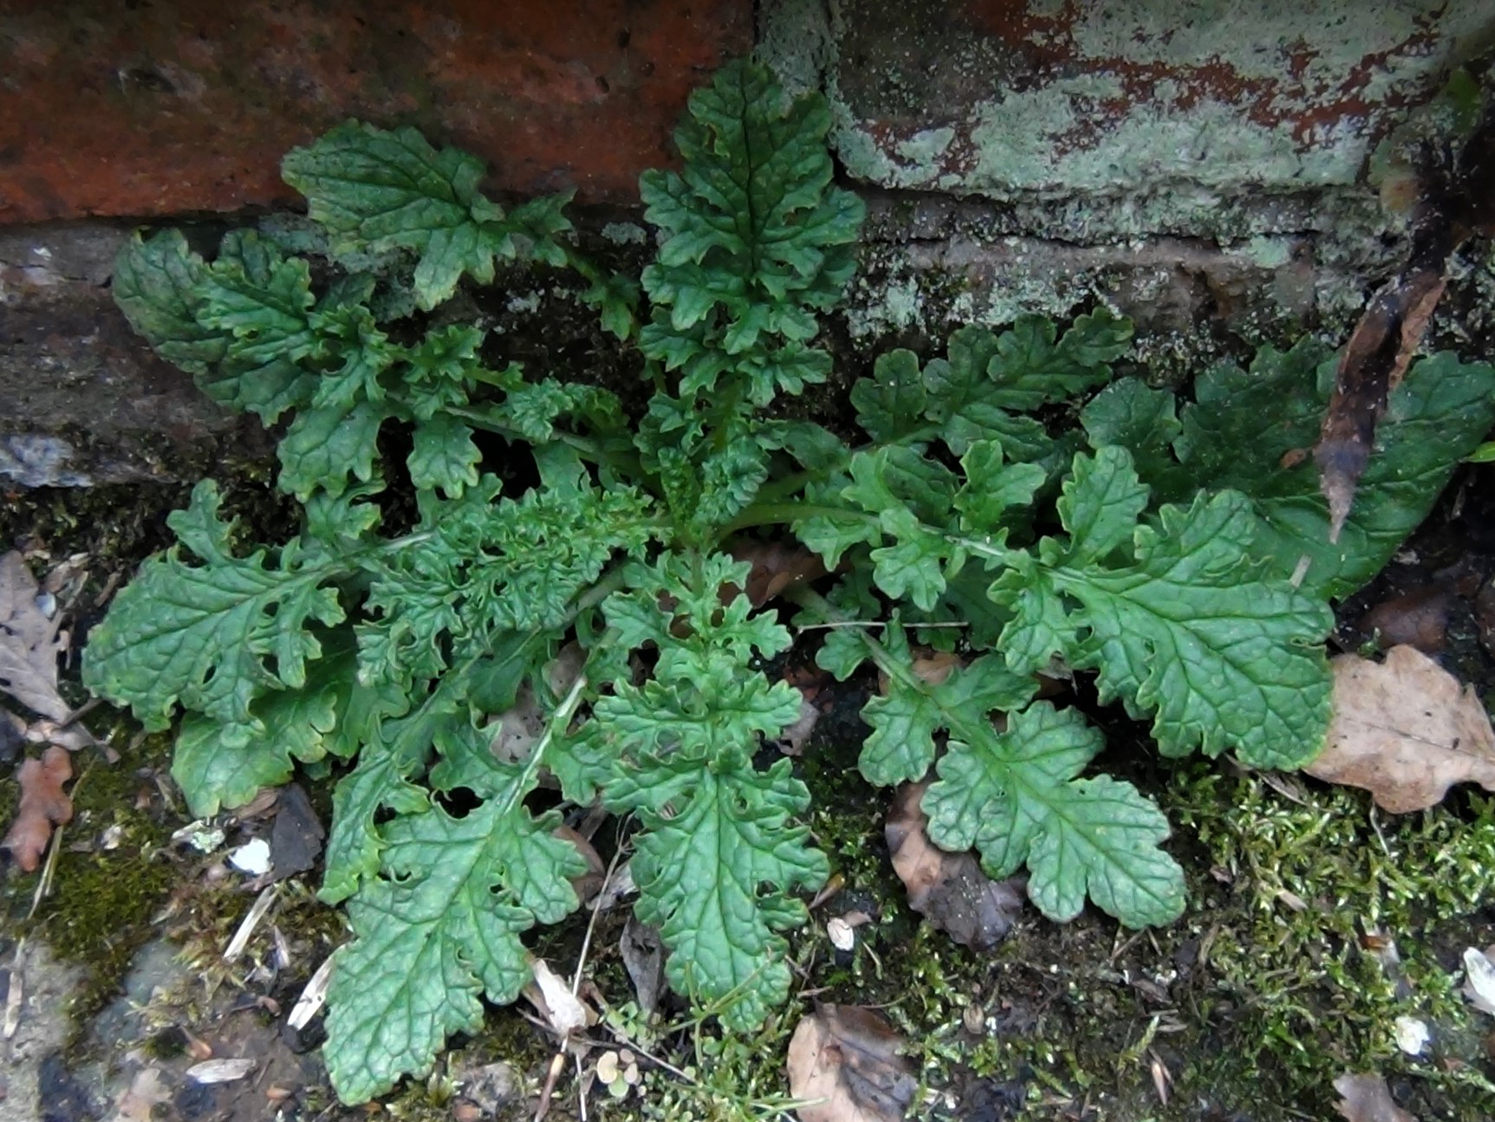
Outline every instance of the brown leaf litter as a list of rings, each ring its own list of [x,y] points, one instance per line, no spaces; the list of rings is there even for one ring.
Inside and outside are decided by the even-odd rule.
[[[1397,1107],[1391,1096],[1384,1077],[1371,1073],[1347,1073],[1335,1078],[1333,1085],[1342,1097],[1335,1109],[1349,1122],[1418,1122],[1415,1116]]]
[[[1412,197],[1409,254],[1405,267],[1373,295],[1340,360],[1334,388],[1314,454],[1320,470],[1320,485],[1331,511],[1330,541],[1337,541],[1372,452],[1376,427],[1386,408],[1388,394],[1398,385],[1422,339],[1447,282],[1446,269],[1455,250],[1472,233],[1483,230],[1492,221],[1490,198],[1495,169],[1495,111],[1488,110],[1455,159],[1449,151],[1430,144],[1419,146],[1408,181]]]
[[[920,806],[928,782],[900,786],[886,819],[885,834],[894,870],[907,889],[909,905],[938,929],[945,931],[954,941],[979,951],[993,948],[1007,935],[1024,907],[1026,880],[1016,877],[996,882],[983,872],[976,857],[969,852],[951,854],[935,845],[927,835],[928,820]]]
[[[49,618],[38,605],[39,588],[19,552],[12,551],[0,556],[0,689],[37,714],[58,722],[65,722],[71,714],[71,708],[57,692],[57,659],[66,646],[66,638],[59,635],[61,614]]]
[[[18,814],[6,836],[3,844],[12,851],[18,867],[24,872],[32,872],[37,868],[50,840],[54,825],[63,825],[72,818],[72,802],[62,786],[73,776],[68,752],[61,747],[50,746],[40,759],[27,759],[16,772],[21,794]]]
[[[789,1044],[787,1064],[792,1097],[807,1102],[796,1111],[802,1122],[901,1122],[918,1088],[909,1065],[899,1054],[905,1042],[878,1013],[860,1006],[824,1004],[800,1021]]]
[[[1333,709],[1323,752],[1303,769],[1321,780],[1369,789],[1380,807],[1395,814],[1428,808],[1441,800],[1453,783],[1474,782],[1495,791],[1495,733],[1480,698],[1430,658],[1408,645],[1389,649],[1382,664],[1347,654],[1333,658]]]

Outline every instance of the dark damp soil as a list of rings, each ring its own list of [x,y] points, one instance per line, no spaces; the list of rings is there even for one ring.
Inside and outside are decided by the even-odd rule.
[[[588,1032],[598,1047],[562,1065],[549,1116],[577,1118],[583,1086],[590,1117],[681,1120],[775,1118],[774,1098],[788,1094],[782,1058],[796,1022],[813,1000],[877,1006],[907,1041],[906,1055],[922,1085],[911,1118],[1267,1122],[1336,1117],[1335,1076],[1360,1071],[1384,1075],[1397,1104],[1419,1118],[1474,1122],[1495,1116],[1495,1020],[1475,1011],[1460,991],[1463,950],[1495,944],[1495,799],[1462,789],[1433,810],[1395,818],[1375,810],[1366,794],[1295,776],[1246,773],[1227,761],[1162,762],[1121,710],[1103,714],[1111,746],[1097,765],[1134,783],[1160,804],[1176,828],[1170,849],[1187,869],[1191,904],[1181,920],[1165,930],[1127,931],[1093,910],[1062,926],[1027,911],[1000,946],[980,954],[955,945],[911,912],[890,866],[881,820],[890,793],[872,789],[856,773],[860,707],[874,683],[859,679],[822,688],[823,715],[797,766],[813,794],[812,829],[840,884],[792,941],[803,996],[750,1037],[729,1037],[667,1005],[665,1029],[642,1023],[619,949],[625,910],[603,914],[590,940],[587,971],[609,1019]],[[345,937],[341,915],[315,901],[316,871],[284,883],[243,957],[225,963],[223,951],[257,895],[246,877],[225,867],[224,850],[263,830],[252,818],[221,815],[222,843],[205,854],[172,837],[189,819],[169,777],[170,734],[148,735],[106,707],[90,723],[119,750],[120,760],[80,759],[75,821],[66,828],[48,895],[31,910],[38,879],[7,868],[0,888],[6,985],[59,995],[42,1004],[22,1002],[0,1121],[34,1081],[45,1119],[323,1119],[367,1116],[335,1106],[317,1056],[320,1018],[298,1033],[286,1018],[313,971]],[[1357,650],[1414,620],[1441,660],[1485,697],[1494,689],[1495,466],[1466,467],[1386,573],[1341,608],[1337,644]],[[0,511],[0,548],[25,548],[38,572],[72,554],[87,555],[88,582],[72,607],[80,643],[107,592],[168,538],[163,515],[185,499],[185,487],[25,492]],[[402,1119],[533,1117],[555,1045],[516,1009],[498,1009],[475,1037],[458,1039],[428,1081],[412,1081],[385,1099],[385,1112]],[[228,503],[251,527],[273,527],[288,513],[264,483],[269,473],[230,488]],[[639,1058],[637,1082],[609,1089],[591,1078],[603,1053],[628,1051],[630,1042],[676,1070]],[[576,917],[530,944],[567,976],[582,945],[585,923]],[[253,1075],[207,1085],[185,1076],[194,1063],[223,1058],[255,1059]],[[871,916],[851,953],[832,947],[825,922],[855,910]],[[1397,1046],[1398,1018],[1422,1021],[1431,1038],[1418,1056]],[[303,776],[314,806],[327,813],[325,782]],[[16,804],[8,763],[0,804]],[[39,1027],[62,1012],[67,1027],[47,1035]]]

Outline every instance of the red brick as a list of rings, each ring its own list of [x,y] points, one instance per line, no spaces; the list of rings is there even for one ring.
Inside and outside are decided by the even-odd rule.
[[[570,186],[591,200],[634,200],[638,172],[670,160],[669,136],[688,95],[717,65],[751,48],[752,12],[748,0],[547,0],[367,3],[350,0],[204,3],[180,0],[56,4],[37,0],[0,0],[0,223],[34,222],[94,215],[142,217],[282,204],[295,199],[277,173],[282,154],[351,115],[385,126],[413,123],[435,142],[457,144],[488,159],[495,189],[531,194]]]

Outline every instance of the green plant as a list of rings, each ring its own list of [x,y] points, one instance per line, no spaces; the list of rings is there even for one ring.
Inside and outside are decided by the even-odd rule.
[[[1327,715],[1326,592],[1373,571],[1432,501],[1435,484],[1484,431],[1432,458],[1415,440],[1389,453],[1398,480],[1427,459],[1416,490],[1363,484],[1353,556],[1312,554],[1307,587],[1294,588],[1280,542],[1326,523],[1307,470],[1252,476],[1217,446],[1245,422],[1204,393],[1177,418],[1172,397],[1111,375],[1131,325],[1099,309],[1060,333],[1042,319],[955,332],[944,359],[893,350],[851,392],[866,444],[775,408],[831,372],[831,355],[811,343],[851,274],[862,202],[831,184],[827,106],[814,95],[789,102],[764,68],[739,62],[694,96],[677,136],[684,171],[646,173],[641,189],[659,249],[638,283],[608,275],[575,251],[559,197],[504,212],[478,191],[482,165],[416,135],[349,123],[284,162],[326,235],[324,268],[249,230],[229,234],[210,263],[173,231],[129,243],[116,267],[116,297],[133,324],[216,400],[279,422],[280,488],[301,502],[302,526],[282,545],[245,547],[211,480],[170,521],[180,545],[145,565],[91,636],[86,682],[157,730],[184,711],[173,771],[197,814],[239,804],[302,764],[342,760],[321,896],[346,903],[355,938],[338,953],[329,1002],[327,1061],[340,1096],[361,1102],[431,1063],[447,1034],[477,1026],[482,998],[510,1002],[530,976],[522,933],[573,911],[582,858],[530,798],[547,772],[568,802],[636,816],[637,915],[662,929],[671,984],[739,1029],[757,1025],[790,990],[785,938],[830,870],[798,821],[810,799],[787,759],[759,766],[758,748],[799,716],[800,694],[764,670],[795,641],[779,611],[752,603],[730,542],[788,528],[836,574],[801,600],[797,624],[817,626],[819,663],[843,678],[870,660],[889,685],[868,707],[863,773],[880,785],[939,773],[925,800],[934,840],[953,849],[976,845],[994,876],[1028,865],[1032,898],[1053,919],[1074,917],[1088,897],[1130,926],[1169,922],[1185,905],[1163,815],[1127,782],[1081,775],[1103,740],[1078,710],[1035,699],[1039,671],[1094,671],[1102,695],[1149,719],[1164,754],[1233,750],[1252,766],[1292,767],[1314,755]],[[504,256],[578,271],[609,330],[636,345],[651,394],[639,410],[586,380],[530,379],[480,330],[442,315],[463,278],[487,285]],[[486,724],[525,691],[541,704],[546,730],[526,754],[500,759]],[[1402,391],[1477,384],[1488,401],[1493,372],[1439,357],[1413,369]],[[972,656],[940,684],[920,679],[910,637]],[[1262,359],[1308,400],[1322,388],[1298,351]],[[548,672],[573,641],[585,664],[569,683]],[[1062,424],[1074,401],[1106,385],[1081,413],[1086,437]],[[1429,405],[1409,421],[1393,407],[1385,432],[1446,416]],[[1251,433],[1253,455],[1285,452],[1276,431]],[[501,475],[479,451],[478,433],[503,442]],[[1200,384],[1246,394],[1222,368]]]

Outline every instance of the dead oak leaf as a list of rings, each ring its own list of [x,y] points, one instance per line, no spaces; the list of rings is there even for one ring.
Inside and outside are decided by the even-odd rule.
[[[36,869],[50,839],[54,825],[64,824],[72,818],[72,803],[61,787],[72,775],[69,753],[61,747],[53,746],[47,749],[41,759],[27,759],[18,770],[17,779],[21,792],[18,814],[6,836],[3,844],[12,851],[18,866],[25,873]]]
[[[802,1122],[900,1122],[912,1102],[917,1084],[906,1061],[899,1054],[904,1040],[874,1011],[858,1006],[824,1004],[800,1021],[789,1044],[787,1062],[791,1096],[807,1103],[796,1110]]]
[[[1380,664],[1352,655],[1338,655],[1331,663],[1334,675],[1333,710],[1323,752],[1303,769],[1320,780],[1370,789],[1378,806],[1393,813],[1406,813],[1436,805],[1455,782],[1478,782],[1488,790],[1495,790],[1495,732],[1479,697],[1430,658],[1410,646],[1392,647]]]
[[[36,713],[59,722],[67,720],[72,710],[57,692],[57,657],[64,643],[58,638],[59,619],[49,619],[37,605],[38,586],[19,553],[12,551],[0,556],[0,689]]]
[[[114,1113],[108,1122],[151,1122],[155,1106],[171,1101],[172,1095],[162,1078],[161,1070],[154,1067],[147,1067],[136,1072],[129,1086],[122,1090],[114,1101]]]
[[[827,572],[820,556],[796,544],[742,540],[733,544],[730,551],[734,560],[748,562],[752,565],[743,590],[754,607],[759,607],[782,594],[788,589],[825,576]]]
[[[1415,1116],[1397,1107],[1392,1099],[1384,1077],[1371,1073],[1347,1073],[1335,1078],[1333,1085],[1342,1097],[1335,1109],[1350,1122],[1418,1122]]]
[[[1009,932],[1021,912],[1026,896],[1024,879],[1015,877],[996,882],[985,874],[973,853],[951,853],[936,846],[927,835],[928,820],[920,805],[929,783],[905,784],[897,792],[885,824],[885,835],[895,871],[907,890],[909,905],[958,943],[981,951],[996,946]]]

